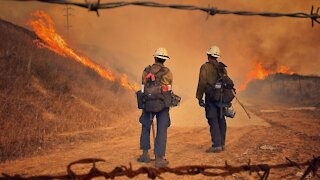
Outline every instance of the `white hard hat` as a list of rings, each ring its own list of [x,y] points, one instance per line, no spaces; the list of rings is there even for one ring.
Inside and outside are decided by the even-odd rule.
[[[214,46],[210,47],[210,48],[207,52],[207,54],[213,56],[214,57],[218,57],[216,58],[220,57],[220,51],[219,47],[215,46]]]
[[[164,48],[158,48],[155,52],[153,56],[161,59],[166,59],[164,60],[170,59],[170,58],[166,49]]]

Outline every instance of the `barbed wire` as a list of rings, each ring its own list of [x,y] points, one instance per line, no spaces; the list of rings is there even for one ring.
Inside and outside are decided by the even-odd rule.
[[[249,174],[255,173],[259,176],[261,180],[265,180],[268,179],[271,169],[281,169],[285,168],[294,167],[298,168],[302,170],[301,166],[308,166],[302,175],[301,180],[305,179],[307,176],[320,177],[317,173],[320,165],[320,156],[318,157],[313,157],[313,159],[302,163],[297,163],[286,157],[287,163],[272,165],[264,164],[252,165],[250,159],[247,164],[239,166],[233,166],[229,165],[226,160],[224,166],[196,165],[181,166],[176,168],[164,167],[160,168],[148,167],[141,167],[135,170],[134,170],[130,162],[129,167],[125,166],[121,166],[115,167],[112,171],[108,172],[103,171],[97,168],[96,165],[97,162],[105,162],[105,159],[95,159],[93,158],[83,159],[70,163],[67,167],[67,174],[65,175],[49,176],[51,175],[36,176],[24,177],[20,175],[15,175],[11,176],[2,172],[3,177],[0,177],[0,179],[24,180],[45,179],[90,179],[98,177],[103,177],[107,179],[113,179],[116,177],[125,176],[129,178],[133,178],[142,174],[145,174],[151,179],[159,178],[162,179],[161,174],[166,173],[171,173],[177,175],[194,175],[201,174],[205,176],[211,177],[215,177],[219,176],[223,177],[230,176],[236,173],[245,172],[249,172]],[[93,164],[89,172],[85,174],[76,174],[72,169],[73,166],[79,164]],[[220,172],[214,172],[214,170],[218,170]]]
[[[89,1],[85,0],[84,2],[74,2],[66,0],[12,0],[15,1],[21,1],[25,2],[32,1],[36,1],[48,3],[72,5],[88,9],[88,11],[95,11],[99,17],[99,9],[107,9],[123,7],[128,6],[142,6],[146,7],[165,8],[169,8],[183,10],[191,10],[196,11],[194,10],[202,11],[212,16],[219,14],[225,15],[230,14],[245,16],[252,16],[275,17],[283,17],[300,18],[304,18],[311,19],[312,27],[314,27],[314,22],[320,24],[320,16],[319,12],[320,8],[319,6],[316,11],[312,5],[310,13],[301,12],[291,13],[287,13],[265,12],[258,12],[242,11],[238,11],[222,10],[217,8],[211,7],[199,7],[191,5],[166,4],[151,2],[136,1],[132,2],[115,2],[101,3],[100,0],[93,1]]]

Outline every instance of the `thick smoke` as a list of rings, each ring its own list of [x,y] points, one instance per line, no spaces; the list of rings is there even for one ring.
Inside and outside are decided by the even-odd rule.
[[[262,62],[266,68],[275,68],[281,65],[287,66],[293,71],[303,74],[319,74],[320,55],[319,51],[320,43],[320,25],[311,28],[311,21],[307,19],[252,17],[246,17],[231,15],[216,15],[207,19],[207,15],[203,12],[139,7],[127,7],[100,11],[100,18],[94,13],[90,13],[85,9],[73,7],[71,21],[72,26],[68,37],[65,28],[66,21],[62,5],[51,5],[39,3],[1,2],[0,11],[0,17],[24,26],[30,14],[36,10],[44,10],[52,17],[59,32],[65,35],[71,44],[82,52],[101,64],[131,75],[130,80],[140,83],[142,70],[149,64],[153,63],[152,54],[157,47],[164,47],[168,49],[171,59],[165,64],[173,70],[174,79],[173,89],[185,99],[194,99],[198,78],[199,68],[206,60],[206,50],[212,45],[219,45],[222,55],[221,61],[228,65],[228,72],[238,86],[244,82],[247,74],[253,67],[256,62]],[[198,1],[190,0],[164,0],[157,2],[177,4],[190,4],[207,7],[210,5],[221,9],[276,12],[310,12],[312,3],[315,7],[320,7],[320,1],[283,0],[231,1],[233,0],[218,1],[202,0]]]
[[[217,15],[206,20],[207,15],[201,12],[137,7],[128,7],[110,10],[101,10],[99,19],[94,13],[89,13],[84,9],[73,7],[71,21],[72,26],[68,38],[71,43],[83,52],[95,57],[99,63],[133,75],[132,80],[140,81],[141,70],[147,65],[153,62],[152,54],[157,47],[162,46],[167,47],[173,61],[167,63],[173,70],[176,87],[190,97],[194,97],[197,78],[200,65],[206,61],[205,51],[212,45],[219,45],[223,54],[221,60],[227,64],[229,73],[235,80],[238,86],[245,80],[245,74],[252,69],[254,62],[262,62],[268,68],[275,68],[279,65],[285,65],[298,73],[307,74],[318,74],[318,66],[320,62],[320,56],[318,52],[320,45],[319,27],[311,28],[310,20],[282,18],[248,17],[243,17],[231,15]],[[302,11],[309,12],[312,4],[320,7],[320,2],[312,1],[275,1],[264,0],[256,1],[229,1],[219,2],[206,0],[198,1],[184,0],[186,1],[176,1],[175,3],[191,4],[207,7],[209,5],[223,9],[240,10],[290,12]],[[36,9],[42,9],[48,12],[53,18],[59,31],[67,36],[64,26],[66,22],[63,9],[66,6],[37,3],[1,2],[1,17],[24,25],[29,15]],[[166,3],[174,3],[170,1],[160,1]]]

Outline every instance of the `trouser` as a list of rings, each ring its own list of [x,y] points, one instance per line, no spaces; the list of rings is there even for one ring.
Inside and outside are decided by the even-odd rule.
[[[205,110],[206,112],[206,117],[208,121],[209,127],[210,125],[210,131],[212,143],[212,147],[220,147],[225,145],[226,133],[226,121],[224,116],[220,110],[221,109],[217,106],[216,106],[214,102],[211,102],[206,100]]]
[[[167,129],[170,125],[170,123],[169,108],[166,108],[161,111],[156,113],[152,113],[143,111],[141,116],[140,118],[140,122],[142,125],[142,129],[140,139],[140,149],[145,150],[149,150],[150,148],[150,132],[151,126],[154,116],[156,116],[157,120],[157,129],[154,147],[154,154],[158,157],[165,157],[167,138]]]

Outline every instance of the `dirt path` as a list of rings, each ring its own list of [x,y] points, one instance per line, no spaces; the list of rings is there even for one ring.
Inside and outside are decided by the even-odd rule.
[[[230,125],[227,132],[227,150],[218,154],[208,154],[203,151],[210,146],[209,128],[206,125],[202,126],[181,126],[173,124],[169,129],[167,153],[167,158],[170,162],[171,167],[186,165],[204,164],[215,165],[223,165],[226,159],[229,164],[238,165],[244,164],[250,159],[255,163],[264,163],[273,164],[285,162],[284,158],[289,157],[296,161],[304,161],[311,158],[313,155],[320,156],[320,113],[319,109],[309,110],[286,111],[283,109],[272,106],[262,107],[249,107],[250,111],[263,118],[267,122],[254,123],[242,124],[241,126],[235,125]],[[135,169],[141,166],[151,166],[154,164],[140,164],[135,161],[140,152],[139,147],[140,125],[137,121],[129,121],[124,128],[117,127],[106,129],[106,133],[113,134],[107,140],[62,148],[52,150],[45,155],[26,158],[0,164],[0,172],[5,172],[12,175],[18,173],[26,176],[31,175],[54,174],[64,174],[67,164],[78,159],[93,157],[106,159],[106,163],[99,164],[100,168],[107,171],[119,165],[128,165],[130,161]],[[279,170],[271,171],[271,177],[291,179],[297,179],[301,172],[300,170],[293,168],[283,170]],[[162,176],[166,179],[206,179],[203,175],[178,177],[171,174],[166,174]],[[245,172],[244,174],[236,174],[228,179],[237,179],[250,178]],[[76,170],[84,172],[89,168],[85,166],[81,166]],[[279,109],[281,111],[262,111],[271,107]],[[138,179],[143,179],[147,177],[139,175]]]

